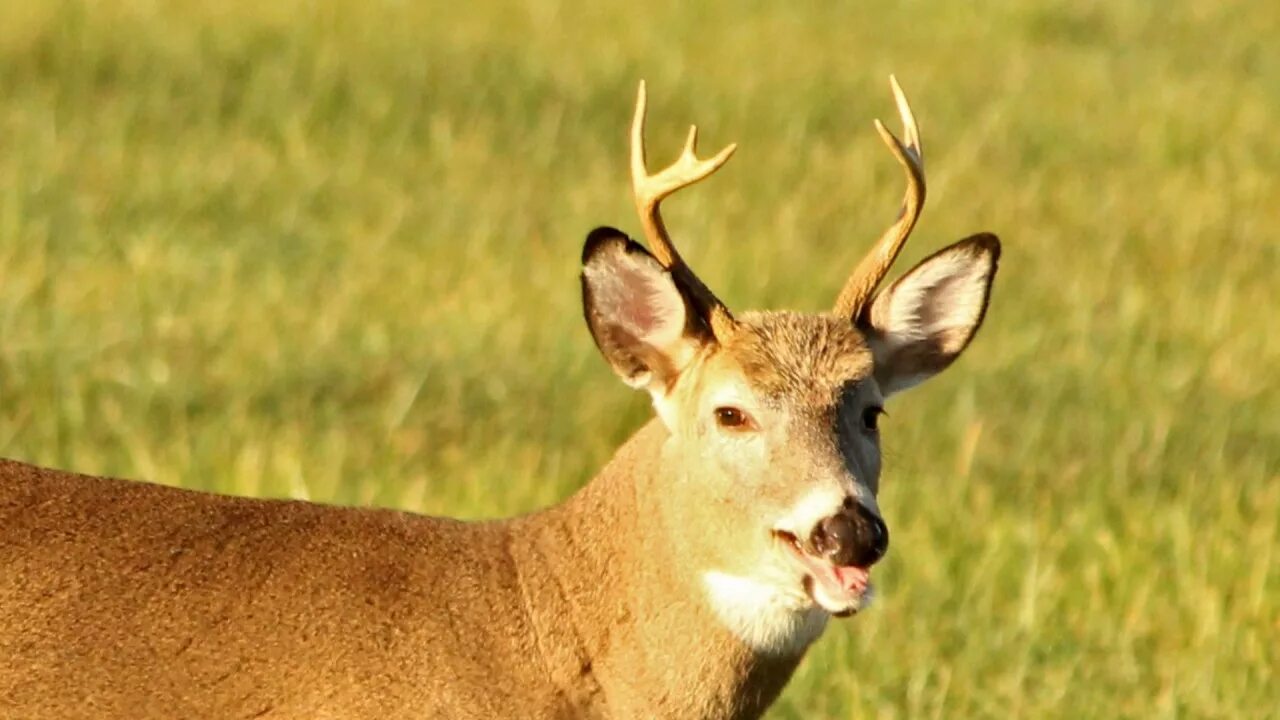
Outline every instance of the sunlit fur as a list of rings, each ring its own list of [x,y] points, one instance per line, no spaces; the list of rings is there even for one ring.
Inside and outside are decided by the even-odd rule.
[[[873,358],[865,340],[852,324],[830,316],[783,312],[742,314],[737,331],[720,343],[707,346],[682,375],[670,393],[654,398],[674,420],[662,452],[665,472],[680,491],[669,493],[662,512],[682,555],[707,577],[708,598],[720,617],[728,619],[734,632],[763,651],[801,651],[823,626],[807,616],[815,608],[803,585],[804,575],[771,532],[779,528],[805,538],[819,520],[838,512],[844,497],[854,497],[873,510],[880,466],[877,436],[861,431],[858,419],[864,406],[882,401],[873,374]],[[724,406],[740,407],[754,419],[757,427],[748,431],[726,430],[716,424],[715,409]],[[752,590],[738,595],[724,590],[731,585]]]

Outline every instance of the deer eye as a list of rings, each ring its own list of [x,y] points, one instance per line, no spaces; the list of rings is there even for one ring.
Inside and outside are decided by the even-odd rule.
[[[749,414],[740,408],[729,406],[722,406],[716,408],[714,412],[716,421],[719,427],[731,430],[747,430],[754,429],[755,425],[754,421]]]
[[[870,433],[875,433],[879,431],[878,420],[880,416],[885,414],[884,408],[876,406],[871,406],[864,409],[862,413],[862,427],[865,432]]]

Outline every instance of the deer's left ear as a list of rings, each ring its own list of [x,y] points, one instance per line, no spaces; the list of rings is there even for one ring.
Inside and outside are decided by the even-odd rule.
[[[979,234],[957,242],[924,260],[895,282],[880,292],[868,305],[858,320],[858,326],[867,338],[874,356],[876,380],[885,396],[919,384],[949,366],[967,346],[983,321],[1000,255],[1000,242],[993,234]]]

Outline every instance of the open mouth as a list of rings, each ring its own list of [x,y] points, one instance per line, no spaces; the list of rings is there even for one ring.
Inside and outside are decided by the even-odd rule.
[[[805,574],[803,582],[806,592],[815,603],[837,617],[845,617],[853,614],[866,605],[869,599],[871,586],[868,567],[854,566],[838,566],[807,551],[795,535],[786,531],[774,530],[773,535],[783,546]]]

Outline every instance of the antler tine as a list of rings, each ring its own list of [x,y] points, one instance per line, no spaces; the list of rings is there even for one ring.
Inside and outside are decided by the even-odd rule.
[[[684,262],[671,240],[660,213],[660,205],[663,199],[677,191],[703,180],[724,165],[736,150],[736,144],[731,144],[709,159],[698,159],[696,152],[698,133],[696,125],[691,126],[682,152],[672,164],[655,174],[650,174],[647,168],[644,135],[647,105],[646,85],[643,80],[639,84],[635,112],[631,129],[631,172],[634,198],[645,236],[656,259],[670,271],[680,277],[709,313],[713,331],[718,335],[732,326],[732,317],[728,310],[701,281]]]
[[[891,76],[890,81],[898,111],[904,126],[905,144],[900,140],[877,119],[875,125],[883,140],[903,168],[908,183],[898,218],[882,235],[870,252],[861,260],[847,281],[836,301],[834,312],[841,317],[854,317],[861,312],[891,268],[919,218],[926,196],[923,155],[918,127],[906,98],[895,77]]]
[[[646,84],[640,81],[631,133],[631,168],[634,197],[646,237],[655,256],[664,266],[671,268],[682,263],[661,218],[660,209],[661,201],[678,190],[696,183],[710,175],[723,166],[736,149],[736,144],[731,144],[709,159],[701,160],[696,156],[697,126],[691,126],[684,148],[676,161],[656,174],[649,174],[647,168],[644,135],[647,104]]]

